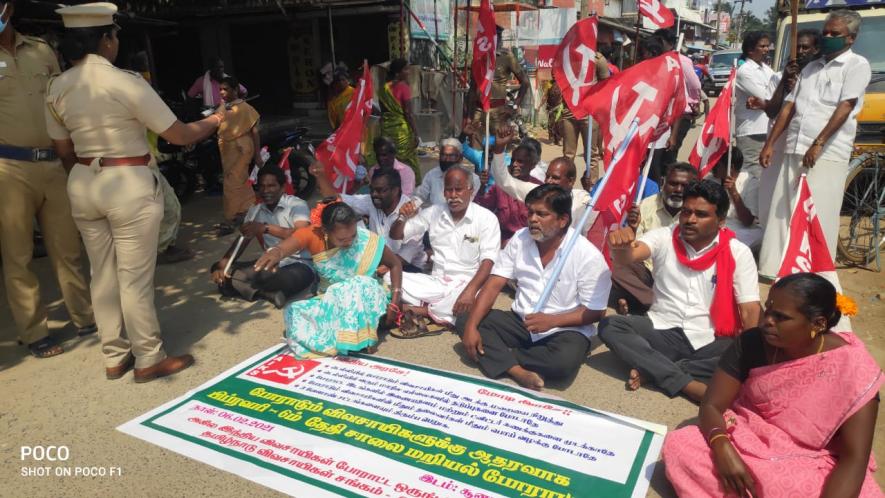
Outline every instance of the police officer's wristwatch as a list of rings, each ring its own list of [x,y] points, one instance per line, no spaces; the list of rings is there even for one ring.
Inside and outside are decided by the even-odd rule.
[[[265,234],[269,234],[270,232],[270,228],[269,224],[265,223],[264,224],[264,228],[263,233]]]
[[[823,139],[817,138],[812,142],[813,147],[814,146],[823,146],[825,141]]]

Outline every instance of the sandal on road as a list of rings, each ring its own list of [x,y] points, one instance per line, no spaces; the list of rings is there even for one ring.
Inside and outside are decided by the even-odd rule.
[[[402,319],[402,323],[399,328],[389,330],[391,336],[402,339],[412,339],[422,337],[437,335],[441,334],[446,328],[431,324],[431,329],[427,324],[422,317],[417,317],[412,311],[407,311]]]
[[[31,354],[38,358],[48,358],[62,354],[65,351],[59,346],[55,340],[47,336],[44,338],[28,345]]]

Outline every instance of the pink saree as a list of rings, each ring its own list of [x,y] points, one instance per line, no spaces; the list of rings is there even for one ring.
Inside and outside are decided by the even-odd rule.
[[[843,423],[876,395],[883,382],[882,371],[857,337],[850,333],[838,333],[847,345],[830,351],[788,362],[756,368],[751,371],[731,409],[724,414],[733,444],[754,477],[756,484],[757,498],[819,497],[826,479],[835,465],[837,457],[828,448],[831,439]],[[680,497],[724,496],[712,458],[712,454],[698,426],[694,425],[668,433],[663,448],[666,474]],[[860,497],[883,497],[882,493],[872,475],[876,465],[871,456]]]

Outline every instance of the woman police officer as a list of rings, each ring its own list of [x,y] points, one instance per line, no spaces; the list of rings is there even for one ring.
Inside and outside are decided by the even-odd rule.
[[[145,133],[147,127],[171,143],[185,145],[204,139],[215,131],[224,118],[224,109],[200,121],[186,124],[179,121],[157,94],[139,74],[117,69],[113,64],[118,53],[119,43],[114,16],[118,8],[110,3],[92,3],[58,9],[66,29],[61,45],[62,55],[74,66],[49,82],[46,93],[46,118],[49,134],[64,165],[70,171],[67,188],[74,220],[82,236],[92,268],[91,292],[108,379],[117,379],[134,367],[134,381],[144,382],[179,372],[193,364],[192,355],[168,357],[164,351],[154,301],[154,278],[159,227],[163,213],[163,202],[157,177],[147,165],[152,161]]]

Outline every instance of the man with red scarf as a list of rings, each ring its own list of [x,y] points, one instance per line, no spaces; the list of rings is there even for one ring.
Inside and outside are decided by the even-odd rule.
[[[637,390],[643,382],[653,383],[671,397],[681,394],[697,402],[702,399],[720,356],[742,330],[757,326],[761,313],[755,262],[750,249],[736,239],[733,232],[724,226],[730,200],[723,187],[714,181],[692,182],[686,187],[678,224],[649,231],[637,240],[631,227],[624,228],[608,235],[612,258],[616,263],[625,265],[651,258],[654,265],[654,301],[647,316],[614,316],[604,319],[600,325],[599,336],[610,350],[631,367],[627,388]]]

